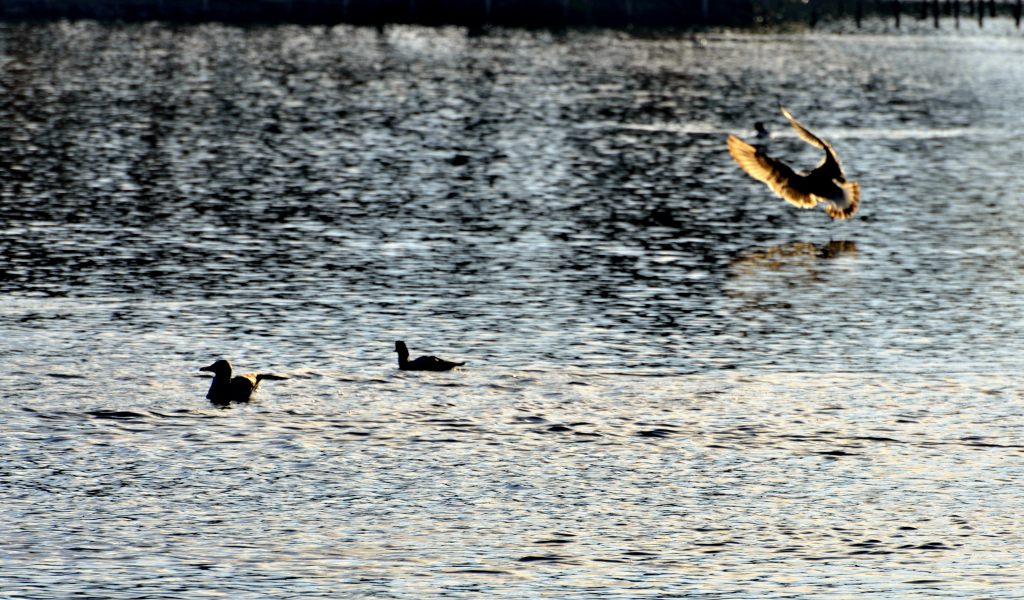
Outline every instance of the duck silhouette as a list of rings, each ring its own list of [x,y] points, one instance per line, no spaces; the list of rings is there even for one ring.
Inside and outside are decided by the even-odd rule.
[[[215,404],[224,405],[234,402],[248,402],[262,380],[283,380],[288,378],[281,375],[249,373],[232,376],[233,372],[232,365],[228,360],[220,359],[210,365],[199,369],[201,371],[212,372],[214,376],[206,398]]]
[[[409,358],[409,351],[404,341],[395,341],[395,351],[398,355],[399,368],[402,370],[419,371],[447,371],[459,366],[466,364],[465,362],[455,362],[449,361],[432,356],[422,356],[410,361]]]
[[[754,147],[757,152],[764,154],[768,152],[770,146],[771,134],[763,122],[758,121],[754,123],[755,139]]]
[[[748,175],[766,184],[776,194],[788,202],[798,207],[808,209],[822,204],[826,213],[833,219],[845,220],[853,216],[858,210],[860,201],[860,184],[855,181],[847,181],[837,157],[831,145],[802,126],[784,107],[780,106],[781,112],[804,141],[824,151],[825,155],[821,162],[809,173],[797,173],[782,161],[768,155],[763,151],[733,135],[728,135],[727,144],[730,155]]]

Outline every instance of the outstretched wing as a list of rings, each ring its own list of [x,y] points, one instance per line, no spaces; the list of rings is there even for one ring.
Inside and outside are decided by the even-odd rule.
[[[799,189],[804,177],[795,173],[791,168],[782,162],[758,151],[755,147],[733,135],[729,135],[727,142],[730,154],[733,158],[746,173],[755,179],[767,184],[776,194],[788,202],[801,208],[812,208],[816,206],[820,199]]]
[[[817,136],[798,122],[786,108],[780,105],[780,109],[800,138],[806,142],[824,151],[826,155],[822,161],[815,170],[821,170],[822,175],[831,178],[842,177],[843,175],[839,160],[835,152],[830,143]]]
[[[780,109],[782,113],[787,119],[801,139],[823,150],[830,150],[831,148],[829,144],[811,132],[798,122],[786,108],[780,105]]]

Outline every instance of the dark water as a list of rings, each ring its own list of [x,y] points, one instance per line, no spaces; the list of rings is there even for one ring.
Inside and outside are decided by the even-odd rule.
[[[439,597],[666,598],[1021,597],[1024,389],[1020,384],[1022,224],[1024,40],[1010,30],[919,35],[727,34],[652,40],[618,33],[502,33],[468,38],[462,30],[115,25],[0,25],[0,394],[0,597]],[[819,157],[784,127],[779,101],[832,143],[863,190],[863,207],[853,221],[833,225],[821,211],[794,210],[741,173],[725,152],[725,133],[751,134],[753,120],[768,121],[774,152],[805,168]],[[209,406],[197,368],[223,355],[240,367],[291,375],[265,384],[254,403],[222,411]],[[412,350],[470,362],[462,373],[408,375],[395,369],[393,340],[406,339]]]

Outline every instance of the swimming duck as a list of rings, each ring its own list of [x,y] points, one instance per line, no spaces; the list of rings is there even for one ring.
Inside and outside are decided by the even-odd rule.
[[[756,151],[765,154],[768,152],[770,146],[771,134],[763,122],[758,121],[754,123],[755,135],[755,140],[754,147]]]
[[[404,341],[395,341],[395,350],[398,354],[399,369],[404,370],[433,371],[448,371],[455,367],[464,365],[466,362],[453,362],[445,360],[432,356],[421,356],[412,361],[409,360],[409,351]]]
[[[201,371],[212,372],[214,376],[206,398],[215,404],[227,404],[231,402],[248,402],[262,380],[282,380],[288,377],[271,374],[260,374],[252,373],[242,374],[232,377],[232,366],[228,360],[220,359],[210,365],[199,369]]]
[[[858,210],[860,199],[860,187],[858,182],[846,180],[838,159],[831,145],[802,126],[784,107],[780,106],[781,112],[804,141],[824,151],[825,157],[810,173],[796,173],[785,163],[768,155],[734,135],[729,135],[727,141],[729,153],[744,171],[753,178],[766,184],[779,196],[788,202],[800,208],[813,208],[822,203],[826,213],[833,219],[849,220]]]

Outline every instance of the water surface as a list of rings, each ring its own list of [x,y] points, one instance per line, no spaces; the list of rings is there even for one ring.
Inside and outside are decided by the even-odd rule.
[[[1014,33],[707,35],[665,39],[608,32],[466,34],[459,30],[56,24],[0,25],[0,347],[1,538],[0,590],[9,597],[465,597],[1018,597],[1021,586],[1022,388],[1016,379],[1022,322],[1020,242],[1024,150],[1011,135],[1024,126],[1018,98],[1024,97],[1024,42]],[[861,212],[846,224],[788,206],[741,172],[724,151],[727,132],[751,136],[753,120],[764,120],[775,133],[771,151],[805,169],[819,156],[784,127],[778,100],[833,145],[864,192]],[[240,368],[289,374],[290,381],[267,382],[253,404],[220,410],[208,405],[198,368],[224,355]],[[392,349],[398,338],[420,352],[470,362],[464,371],[445,374],[400,373]]]

